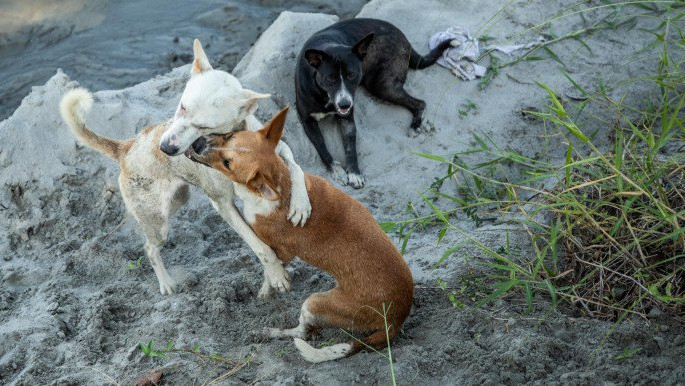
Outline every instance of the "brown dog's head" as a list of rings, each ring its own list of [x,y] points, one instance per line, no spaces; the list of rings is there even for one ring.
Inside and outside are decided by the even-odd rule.
[[[269,200],[279,201],[281,191],[277,177],[277,169],[283,161],[276,155],[275,150],[282,135],[288,108],[286,107],[277,114],[260,130],[256,132],[244,131],[202,137],[194,143],[186,152],[186,156],[194,161],[211,167],[221,172],[233,181],[246,187],[253,192]]]

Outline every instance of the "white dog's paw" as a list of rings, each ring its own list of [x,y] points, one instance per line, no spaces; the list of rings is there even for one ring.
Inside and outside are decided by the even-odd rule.
[[[275,263],[270,265],[266,267],[267,273],[266,278],[268,279],[271,287],[281,292],[286,292],[290,290],[290,277],[288,273],[283,266],[279,263]]]
[[[162,295],[171,295],[173,292],[175,285],[174,281],[169,277],[165,277],[167,278],[160,278],[159,283],[160,291]]]
[[[303,226],[309,218],[311,214],[311,205],[306,189],[303,191],[298,189],[296,194],[294,189],[293,194],[290,201],[290,208],[288,218],[294,226]]]
[[[331,166],[331,172],[332,178],[338,182],[343,185],[345,185],[348,183],[348,179],[347,174],[345,170],[338,161],[334,161]]]
[[[273,288],[272,288],[268,278],[265,277],[265,278],[261,287],[258,293],[258,298],[263,300],[266,299],[270,298],[273,294],[274,293]]]
[[[365,182],[363,176],[359,174],[354,173],[350,173],[347,175],[348,179],[348,184],[354,188],[359,189],[363,187]]]

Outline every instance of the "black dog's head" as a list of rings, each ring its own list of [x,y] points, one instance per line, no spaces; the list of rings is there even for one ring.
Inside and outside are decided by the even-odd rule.
[[[318,86],[326,92],[330,100],[334,105],[338,115],[344,117],[350,114],[356,90],[362,80],[362,61],[375,34],[370,33],[352,46],[337,44],[330,44],[317,49],[307,49],[304,54],[305,60],[314,68],[316,73],[315,80]]]

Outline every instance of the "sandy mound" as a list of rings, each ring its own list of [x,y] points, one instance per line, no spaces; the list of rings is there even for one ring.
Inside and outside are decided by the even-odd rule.
[[[244,243],[229,229],[198,191],[172,222],[170,240],[161,253],[171,273],[181,284],[177,295],[161,296],[153,273],[144,259],[140,268],[136,261],[142,254],[142,240],[134,220],[127,216],[116,185],[117,165],[92,151],[78,146],[57,115],[60,95],[76,84],[60,71],[43,86],[35,88],[11,117],[0,124],[2,181],[0,193],[0,254],[4,259],[0,268],[0,384],[73,384],[130,383],[138,374],[160,367],[171,384],[203,383],[222,372],[189,354],[171,354],[165,359],[143,357],[137,346],[140,341],[174,342],[178,348],[200,344],[204,353],[219,353],[239,362],[250,354],[254,359],[228,381],[271,384],[386,383],[390,379],[386,357],[368,352],[340,361],[313,366],[302,361],[290,341],[260,342],[248,333],[263,326],[286,326],[296,323],[300,303],[312,292],[331,288],[331,279],[298,262],[292,266],[293,292],[265,302],[255,299],[261,280],[261,268]],[[451,278],[469,264],[467,255],[453,257],[439,271],[429,268],[460,236],[451,234],[438,246],[436,231],[414,236],[405,256],[417,278],[417,305],[393,351],[398,379],[402,384],[555,383],[631,382],[676,383],[685,378],[683,346],[685,339],[681,325],[658,319],[621,325],[605,343],[599,344],[612,325],[602,322],[541,313],[521,317],[518,305],[500,301],[491,309],[455,309],[434,285],[436,277]],[[459,82],[448,70],[436,66],[410,73],[406,89],[428,103],[424,123],[435,131],[413,139],[408,137],[409,113],[401,108],[382,103],[361,92],[356,103],[360,164],[368,185],[360,191],[342,187],[368,207],[380,221],[401,218],[407,201],[419,202],[419,195],[442,171],[439,165],[411,154],[416,151],[446,155],[473,147],[473,133],[485,133],[500,145],[506,145],[530,155],[563,155],[564,145],[546,140],[543,126],[522,118],[521,108],[544,108],[544,94],[533,82],[543,82],[562,92],[572,90],[553,60],[522,63],[509,68],[482,92],[475,82]],[[294,105],[292,74],[297,53],[308,35],[336,21],[333,15],[283,13],[234,69],[244,86],[275,95],[258,112],[263,120],[284,104]],[[96,132],[122,139],[172,115],[189,69],[185,67],[124,90],[98,92],[93,110],[87,117],[88,125]],[[587,41],[592,54],[577,50],[577,43],[563,42],[560,47],[568,72],[585,86],[643,74],[656,64],[656,58],[633,61],[624,60],[652,37],[636,29],[601,32]],[[430,0],[419,4],[381,0],[370,2],[359,15],[390,20],[403,30],[418,52],[426,52],[430,34],[456,24],[475,32],[495,13],[476,0],[464,1],[458,8],[442,1]],[[487,34],[503,40],[553,15],[546,1],[536,0],[509,9]],[[286,139],[304,170],[326,175],[293,113],[288,120]],[[464,219],[459,226],[490,245],[501,246],[505,227],[498,225],[477,226]],[[581,17],[570,17],[552,26],[557,35],[582,27]],[[477,111],[461,119],[457,111],[468,99],[477,105]],[[337,159],[342,159],[337,135],[329,129],[329,145]],[[625,348],[642,348],[634,359],[614,360]],[[348,339],[341,333],[329,332],[319,341]],[[632,87],[631,99],[651,91]],[[627,90],[615,89],[611,92],[621,96]],[[596,136],[606,141],[606,132]]]

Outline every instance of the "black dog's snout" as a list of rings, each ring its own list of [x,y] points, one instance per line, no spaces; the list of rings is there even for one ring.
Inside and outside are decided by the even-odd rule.
[[[343,101],[337,106],[341,109],[349,109],[351,107],[351,103],[348,101]]]
[[[208,147],[208,142],[206,138],[204,137],[199,137],[198,139],[193,142],[191,146],[192,146],[194,152],[198,154],[200,154],[205,151]]]

